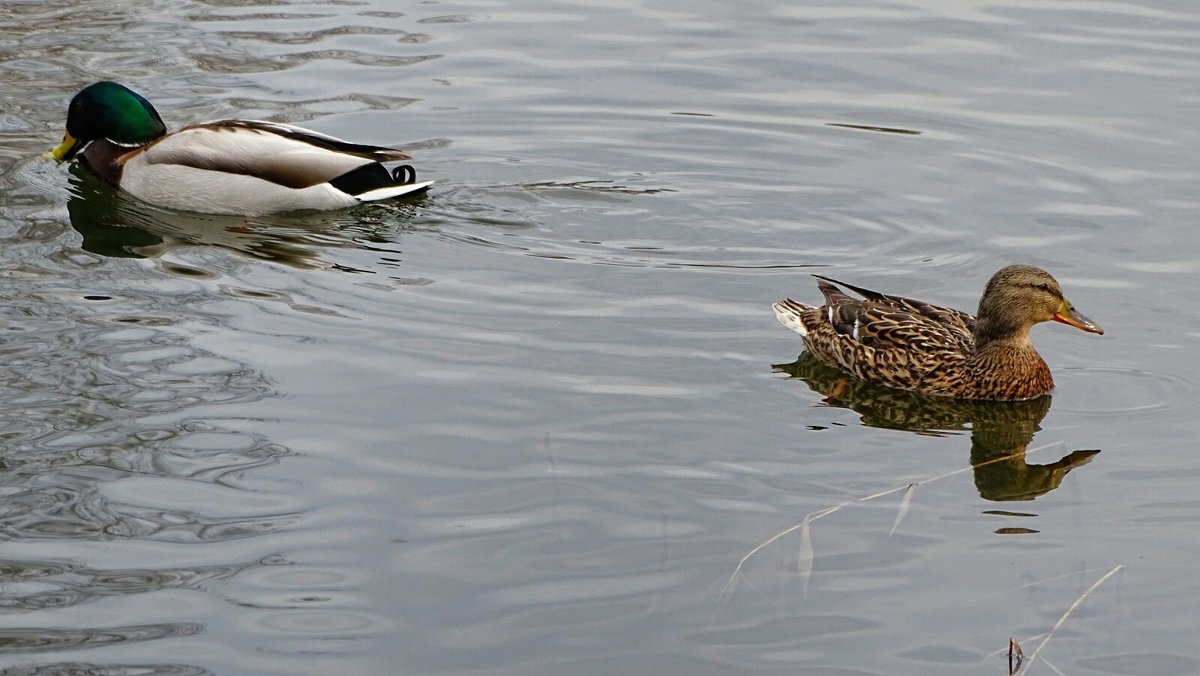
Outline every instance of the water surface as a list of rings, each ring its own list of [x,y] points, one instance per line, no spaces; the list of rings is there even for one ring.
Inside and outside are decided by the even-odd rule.
[[[1200,19],[1188,2],[1081,3],[359,2],[13,2],[0,9],[0,77],[8,94],[0,111],[0,328],[0,666],[14,673],[194,674],[395,673],[1006,673],[1010,637],[1031,655],[1076,599],[1091,591],[1046,642],[1032,673],[1188,674],[1200,671],[1197,624],[1198,390],[1195,219],[1200,212],[1196,82]],[[302,123],[329,134],[406,148],[435,187],[425,198],[336,212],[244,219],[164,212],[116,194],[90,177],[37,159],[60,139],[66,102],[85,83],[120,79],[155,102],[170,127],[228,115]],[[1056,275],[1077,307],[1107,328],[1102,338],[1055,325],[1033,331],[1059,382],[1052,398],[1017,407],[942,407],[862,387],[833,393],[831,377],[799,359],[800,339],[774,321],[770,301],[819,298],[810,271],[971,310],[988,275],[1012,261],[1041,265]]]

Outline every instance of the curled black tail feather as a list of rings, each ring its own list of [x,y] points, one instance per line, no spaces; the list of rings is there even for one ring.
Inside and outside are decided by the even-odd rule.
[[[394,184],[401,185],[408,185],[416,182],[416,170],[410,165],[405,164],[397,166],[393,169],[391,174]]]
[[[410,165],[401,165],[394,168],[390,173],[386,167],[378,163],[367,163],[348,172],[328,182],[335,188],[350,195],[356,196],[378,189],[410,184],[416,182],[416,170]]]

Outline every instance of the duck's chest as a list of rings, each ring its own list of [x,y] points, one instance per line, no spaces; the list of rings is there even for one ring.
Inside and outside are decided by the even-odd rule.
[[[131,148],[119,146],[105,139],[101,139],[89,143],[81,156],[82,163],[95,174],[113,186],[119,187],[122,179],[123,167],[122,157],[130,152]]]
[[[1032,347],[1020,348],[999,347],[974,356],[969,362],[968,371],[975,394],[975,398],[997,400],[1020,400],[1031,399],[1049,393],[1054,387],[1053,377],[1047,364]]]

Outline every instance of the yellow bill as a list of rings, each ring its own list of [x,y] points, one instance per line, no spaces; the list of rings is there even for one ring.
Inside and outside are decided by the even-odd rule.
[[[78,142],[69,132],[64,132],[64,137],[62,143],[51,151],[43,154],[42,158],[53,159],[60,163],[72,158],[77,150]]]

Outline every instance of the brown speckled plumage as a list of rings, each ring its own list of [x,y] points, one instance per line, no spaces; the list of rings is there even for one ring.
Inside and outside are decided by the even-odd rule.
[[[995,400],[1026,400],[1046,394],[1054,387],[1052,374],[1029,340],[1029,330],[1034,324],[1054,319],[1092,333],[1103,333],[1100,327],[1074,310],[1051,275],[1033,266],[1015,265],[1000,270],[988,281],[976,316],[912,299],[886,295],[817,275],[819,287],[825,297],[825,304],[815,308],[788,299],[774,304],[777,317],[785,325],[801,334],[809,351],[824,362],[864,380],[907,391],[964,399]],[[844,293],[839,286],[863,296],[859,299]]]

